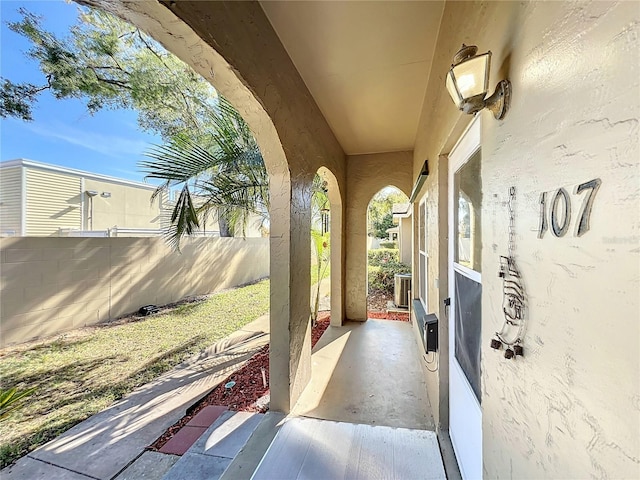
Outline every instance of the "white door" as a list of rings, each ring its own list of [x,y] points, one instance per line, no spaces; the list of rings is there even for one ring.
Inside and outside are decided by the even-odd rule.
[[[482,478],[482,431],[480,367],[481,299],[481,256],[482,252],[481,221],[482,186],[481,179],[480,120],[478,115],[449,156],[449,292],[451,300],[449,319],[449,349],[450,373],[449,378],[450,434],[459,467],[465,480]]]

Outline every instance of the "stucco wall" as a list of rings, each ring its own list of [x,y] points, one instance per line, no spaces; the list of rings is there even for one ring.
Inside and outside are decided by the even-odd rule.
[[[408,196],[411,192],[411,166],[412,156],[411,152],[392,152],[387,153],[347,156],[347,165],[346,249],[348,253],[346,260],[346,289],[345,293],[346,305],[346,315],[348,319],[364,321],[367,317],[367,274],[367,228],[366,219],[369,203],[374,195],[386,186],[395,186]]]
[[[411,266],[412,258],[412,217],[407,217],[405,218],[399,218],[399,230],[398,243],[399,251],[399,261]]]
[[[444,78],[454,54],[463,42],[493,52],[491,86],[506,76],[513,84],[512,106],[504,121],[498,121],[483,111],[482,151],[483,231],[482,364],[483,462],[485,478],[637,478],[640,473],[640,308],[639,304],[640,154],[638,149],[639,95],[638,47],[639,13],[637,3],[628,2],[495,2],[447,2],[414,153],[415,175],[426,157],[433,161],[449,152],[471,118],[457,112],[444,87]],[[523,274],[528,301],[524,357],[510,362],[488,347],[491,336],[502,325],[502,284],[497,275],[499,256],[507,253],[508,187],[516,186],[517,200],[515,208],[516,256]],[[573,212],[570,231],[558,239],[548,231],[543,239],[538,238],[541,193],[553,194],[562,186],[570,195]],[[424,190],[441,203],[429,202],[430,230],[445,232],[446,177],[433,168]],[[603,181],[594,203],[590,231],[576,238],[575,225],[584,197],[575,193],[576,185],[598,177]],[[440,278],[439,291],[430,292],[430,310],[442,309],[433,301],[447,297],[443,260],[447,254],[441,237],[428,243],[438,261],[430,263],[430,278]],[[430,399],[436,411],[448,382],[435,374],[429,379]]]
[[[129,185],[123,185],[113,182],[96,180],[87,178],[84,182],[84,191],[97,191],[99,194],[93,198],[93,230],[104,230],[117,226],[123,228],[158,229],[162,227],[161,222],[161,198],[157,197],[152,204],[151,197],[154,190],[150,188],[137,187]],[[90,202],[85,193],[85,229],[90,229],[87,222]],[[111,196],[106,198],[102,196],[102,192],[109,192]]]
[[[135,311],[141,306],[149,304],[164,305],[191,295],[202,295],[269,276],[269,258],[268,239],[201,238],[184,241],[182,254],[174,252],[159,238],[22,238],[0,238],[0,347],[58,333],[74,328],[90,325]]]

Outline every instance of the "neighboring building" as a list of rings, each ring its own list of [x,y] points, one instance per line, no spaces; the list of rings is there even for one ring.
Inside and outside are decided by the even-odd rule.
[[[18,159],[0,163],[0,236],[52,236],[67,235],[73,231],[105,231],[114,228],[157,230],[161,228],[161,215],[165,199],[159,197],[152,202],[151,196],[156,187],[147,184],[24,159]]]
[[[159,196],[152,201],[151,197],[156,187],[149,184],[24,159],[0,162],[0,236],[149,236],[160,235],[165,214],[173,208],[173,201],[166,195]],[[251,215],[244,233],[239,232],[236,237],[263,237],[261,219],[256,215]],[[206,230],[197,235],[219,236],[217,217],[213,213],[206,223]]]
[[[394,242],[398,240],[398,237],[399,231],[397,226],[393,226],[395,227],[388,228],[386,231],[388,235],[388,241]]]
[[[411,203],[402,203],[392,205],[393,221],[396,230],[399,253],[399,258],[401,262],[406,264],[411,265],[412,261],[412,228],[411,207]]]

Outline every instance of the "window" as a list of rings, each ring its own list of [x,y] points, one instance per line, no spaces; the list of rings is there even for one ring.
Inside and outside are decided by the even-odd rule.
[[[424,306],[426,312],[428,309],[427,301],[428,283],[428,264],[427,243],[428,239],[427,222],[428,218],[427,213],[427,208],[426,195],[421,201],[419,205],[419,215],[418,213],[419,223],[418,227],[419,231],[418,237],[419,265],[419,297]]]
[[[454,241],[456,245],[454,249],[454,261],[463,266],[481,273],[481,212],[480,207],[482,194],[480,188],[480,156],[479,150],[468,161],[468,162],[456,172],[454,178],[454,197],[457,201],[458,208],[455,212],[454,231]]]

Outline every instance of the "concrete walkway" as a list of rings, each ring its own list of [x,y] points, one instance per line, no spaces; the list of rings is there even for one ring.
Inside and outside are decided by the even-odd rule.
[[[57,438],[20,459],[16,464],[0,472],[2,480],[28,479],[65,480],[157,479],[161,477],[180,457],[153,452],[145,452],[145,448],[155,441],[163,432],[186,414],[186,410],[237,369],[269,341],[269,316],[265,315],[252,322],[156,380],[138,389],[114,405],[72,428]]]
[[[371,319],[365,322],[347,322],[343,327],[330,327],[315,346],[312,356],[312,378],[291,414],[336,421],[427,430],[435,430],[424,376],[411,324],[404,322]]]
[[[320,290],[319,311],[330,311],[331,307],[331,303],[330,298],[331,288],[330,277],[326,277],[320,281]],[[311,286],[311,309],[314,309],[314,304],[315,296],[317,292],[317,283]]]
[[[329,327],[312,352],[312,378],[289,417],[269,411],[262,423],[226,469],[219,480],[246,480],[250,478],[274,478],[292,480],[302,478],[334,479],[345,478],[422,478],[445,479],[443,464],[438,445],[418,349],[410,323],[382,320],[369,320],[365,322],[350,322],[342,327]],[[189,480],[206,480],[207,476],[193,476]]]

